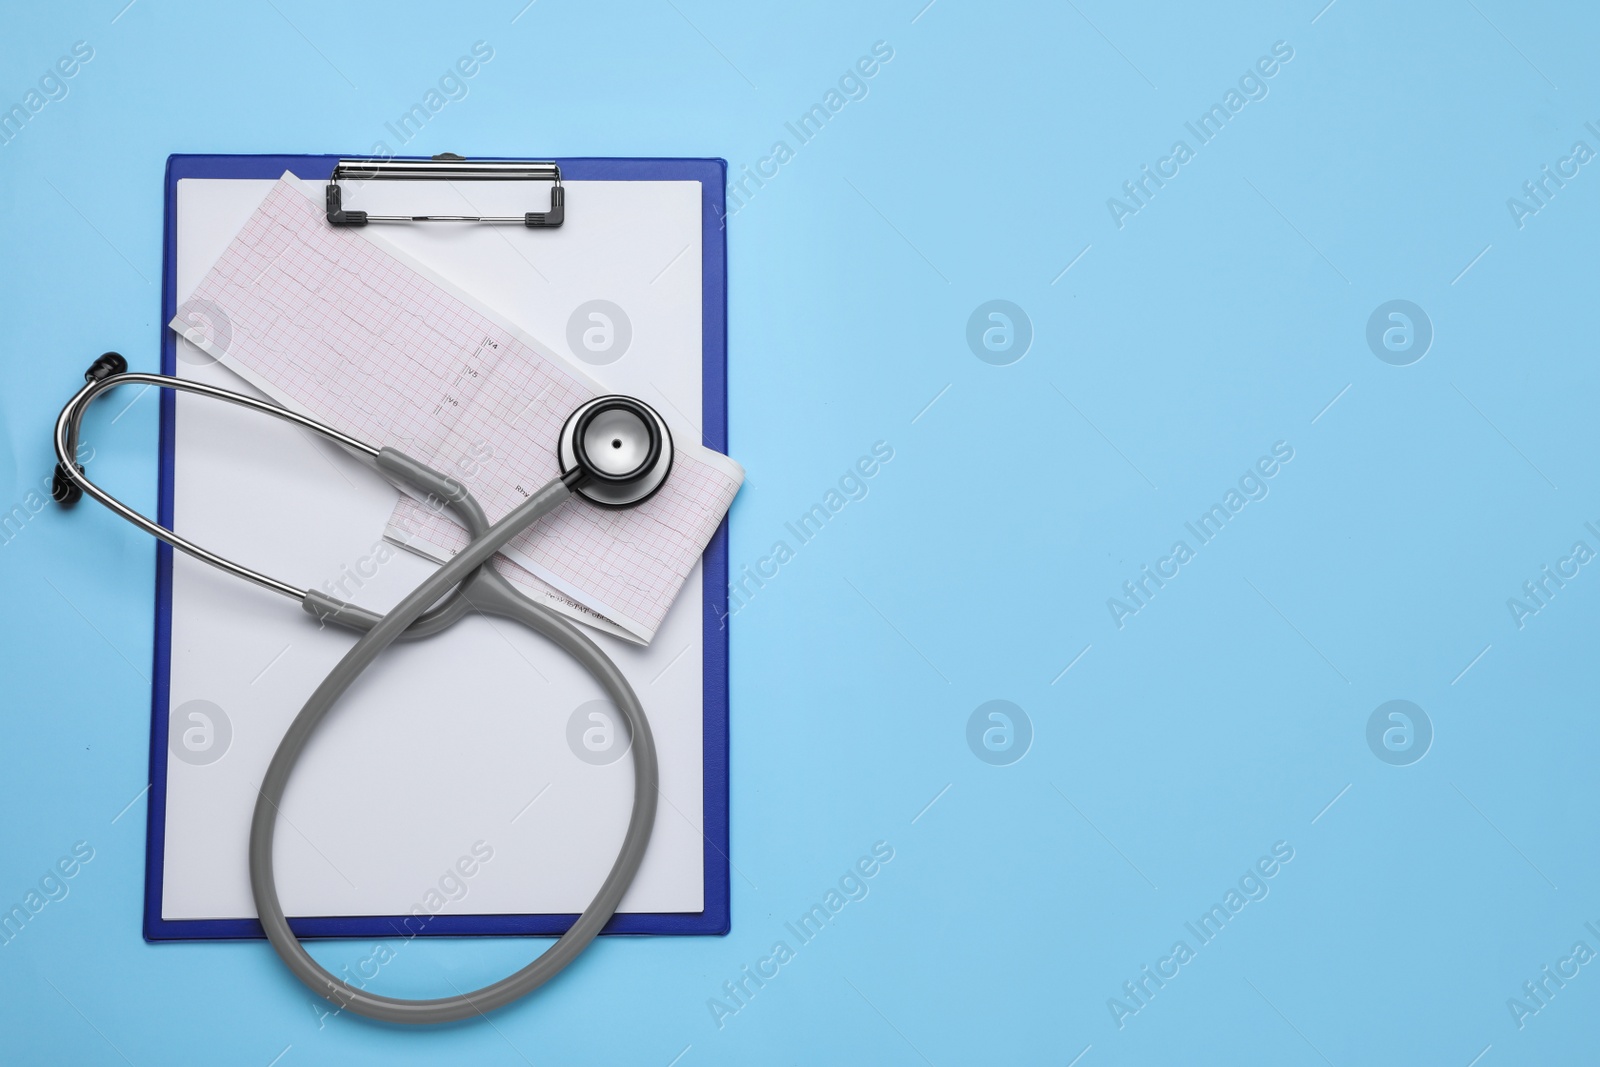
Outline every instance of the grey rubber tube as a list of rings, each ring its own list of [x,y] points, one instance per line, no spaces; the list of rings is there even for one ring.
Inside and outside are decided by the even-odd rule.
[[[538,989],[574,960],[609,921],[641,864],[655,820],[659,775],[654,742],[647,719],[633,689],[606,653],[568,621],[515,591],[487,562],[508,540],[568,500],[572,490],[558,477],[492,526],[462,485],[387,447],[375,458],[380,469],[445,499],[467,524],[471,542],[382,617],[315,592],[305,597],[305,610],[324,620],[366,631],[314,692],[287,730],[266,772],[252,818],[249,851],[250,882],[259,917],[270,943],[292,972],[312,990],[341,1008],[378,1020],[412,1024],[452,1022],[484,1014]],[[629,727],[636,783],[630,820],[618,855],[597,893],[573,925],[532,963],[506,978],[472,992],[423,1001],[384,996],[352,986],[324,969],[308,954],[290,928],[276,890],[273,863],[274,829],[290,774],[314,731],[353,681],[395,640],[423,634],[406,629],[453,587],[458,591],[437,611],[426,630],[432,633],[472,610],[515,619],[547,637],[585,667],[612,699]]]

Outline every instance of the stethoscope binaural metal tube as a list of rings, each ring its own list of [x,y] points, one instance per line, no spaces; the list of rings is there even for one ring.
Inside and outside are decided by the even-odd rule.
[[[125,520],[184,553],[245,580],[298,601],[305,601],[307,591],[252,569],[199,546],[126,505],[94,483],[75,462],[80,424],[89,403],[100,393],[123,384],[142,384],[202,395],[246,407],[301,426],[359,454],[376,459],[379,449],[319,422],[272,403],[227,390],[172,376],[120,371],[96,378],[95,367],[127,366],[120,355],[107,352],[86,375],[86,384],[70,399],[58,417],[54,433],[58,486],[62,477]],[[58,497],[58,503],[71,503]]]

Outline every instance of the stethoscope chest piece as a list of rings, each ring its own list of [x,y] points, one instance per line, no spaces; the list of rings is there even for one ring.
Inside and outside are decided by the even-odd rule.
[[[563,478],[576,493],[597,506],[621,509],[636,505],[652,497],[665,482],[673,462],[673,442],[667,424],[653,408],[637,399],[615,395],[596,397],[573,412],[563,427],[558,444],[558,459]]]

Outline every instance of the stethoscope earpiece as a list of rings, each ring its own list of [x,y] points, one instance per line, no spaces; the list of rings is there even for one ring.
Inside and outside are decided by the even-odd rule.
[[[665,482],[672,465],[674,449],[669,428],[658,412],[640,400],[620,395],[600,396],[580,406],[565,422],[558,443],[558,460],[564,481],[576,494],[601,507],[626,508],[643,502],[655,494]]]

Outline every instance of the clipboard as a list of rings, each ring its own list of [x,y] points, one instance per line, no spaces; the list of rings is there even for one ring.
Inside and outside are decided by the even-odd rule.
[[[699,603],[702,712],[700,826],[703,895],[699,911],[618,911],[603,932],[634,934],[726,934],[730,927],[728,784],[728,640],[727,619],[728,527],[725,517],[703,556]],[[557,160],[550,212],[527,215],[527,227],[560,227],[563,207],[569,218],[582,209],[580,196],[565,206],[560,178],[570,182],[694,182],[700,184],[700,428],[705,446],[726,453],[726,251],[724,219],[725,162],[714,159],[623,159],[577,158]],[[167,871],[173,660],[174,556],[169,545],[157,542],[154,657],[144,925],[146,941],[262,937],[260,925],[254,918],[170,916],[164,913]],[[179,183],[187,179],[272,180],[287,172],[310,182],[327,182],[345,157],[330,155],[174,155],[169,158],[165,181],[165,215],[161,323],[172,321],[178,307]],[[393,914],[314,914],[290,919],[300,938],[497,935],[560,935],[577,917],[576,912],[434,914],[420,930],[400,912]],[[158,522],[171,528],[176,514],[177,397],[163,389],[160,398]],[[161,329],[161,372],[178,374],[180,342],[172,330]],[[341,208],[330,184],[329,211]],[[317,537],[315,526],[297,532],[297,536]],[[249,825],[240,822],[238,836],[246,837]]]

